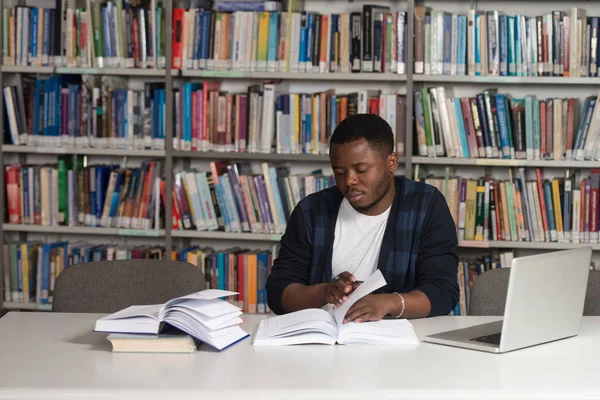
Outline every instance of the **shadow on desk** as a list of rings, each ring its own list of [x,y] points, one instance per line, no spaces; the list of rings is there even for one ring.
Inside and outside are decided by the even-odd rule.
[[[8,310],[0,310],[0,317],[1,319],[4,315],[8,313]]]
[[[91,331],[86,333],[80,334],[68,339],[67,342],[72,344],[83,345],[87,345],[89,350],[93,351],[112,352],[112,347],[111,343],[107,339],[107,334],[102,332],[95,332]]]

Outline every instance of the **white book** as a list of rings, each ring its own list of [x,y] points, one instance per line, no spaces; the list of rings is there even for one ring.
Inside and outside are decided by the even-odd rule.
[[[464,158],[463,151],[462,153],[462,148],[459,143],[459,137],[458,128],[455,111],[454,104],[451,99],[445,99],[445,106],[448,112],[447,112],[449,120],[450,130],[456,153],[455,154],[457,158]]]
[[[446,106],[445,95],[445,91],[444,87],[438,87],[435,91],[436,98],[438,107],[438,111],[442,129],[444,146],[446,150],[446,156],[452,158],[456,157],[456,149],[452,135],[448,113],[448,110]]]
[[[577,189],[572,190],[572,219],[573,223],[572,228],[572,243],[580,243],[580,231],[581,229],[580,224],[581,202],[581,189],[577,188]],[[580,182],[575,182],[576,186],[579,187]]]
[[[380,271],[376,270],[374,274],[357,288],[339,308],[333,309],[327,306],[321,309],[308,309],[269,318],[260,322],[253,344],[257,346],[307,344],[327,344],[332,345],[336,343],[343,344],[389,344],[396,345],[417,346],[419,341],[410,322],[404,319],[381,320],[376,322],[354,323],[343,323],[344,317],[352,305],[365,296],[385,285],[386,281]]]
[[[450,75],[457,75],[457,63],[458,41],[458,15],[454,13],[452,15],[452,28],[451,32],[452,36],[451,44],[452,42],[451,56]]]
[[[579,76],[579,52],[578,44],[580,43],[579,39],[578,22],[578,8],[574,7],[571,10],[569,21],[569,42],[569,70],[570,76]]]
[[[474,41],[475,35],[475,10],[472,9],[468,11],[467,20],[467,55],[468,75],[473,76],[475,75],[475,45]]]
[[[262,126],[262,131],[260,135],[260,145],[259,152],[266,153],[270,153],[275,139],[275,105],[278,94],[282,91],[283,85],[279,84],[265,84],[263,91]]]
[[[165,327],[166,323],[219,350],[223,349],[249,336],[239,325],[243,322],[240,316],[242,312],[240,308],[220,298],[238,294],[234,292],[214,289],[208,289],[185,296],[173,299],[163,304],[149,305],[134,305],[99,319],[96,321],[94,331],[99,332],[143,334],[159,334]]]

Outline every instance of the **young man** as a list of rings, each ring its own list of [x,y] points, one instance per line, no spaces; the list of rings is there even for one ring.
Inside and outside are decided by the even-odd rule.
[[[406,318],[415,318],[448,314],[459,299],[457,277],[458,260],[454,251],[457,241],[455,226],[443,195],[432,186],[394,176],[398,161],[391,129],[385,120],[375,115],[359,114],[347,118],[338,125],[330,139],[330,159],[337,186],[311,195],[301,201],[294,210],[288,222],[286,231],[281,240],[281,248],[267,281],[267,297],[269,306],[277,315],[308,308],[320,308],[327,304],[340,305],[357,286],[359,281],[366,280],[378,267],[386,279],[387,285],[376,293],[366,296],[351,307],[346,315],[345,322],[353,321],[358,322],[378,320],[387,315]]]

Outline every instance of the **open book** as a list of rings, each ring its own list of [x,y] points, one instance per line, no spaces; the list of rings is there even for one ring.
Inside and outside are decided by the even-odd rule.
[[[223,349],[249,336],[244,330],[239,327],[242,322],[240,308],[219,298],[233,295],[238,293],[223,290],[209,289],[171,300],[164,304],[153,305],[131,306],[96,321],[94,330],[100,332],[150,334],[157,334],[162,331],[166,323],[219,350]]]
[[[253,344],[258,345],[328,344],[394,344],[417,345],[419,341],[410,322],[404,319],[391,319],[372,322],[342,324],[344,317],[352,305],[365,296],[385,285],[385,279],[378,269],[373,275],[348,296],[347,300],[335,310],[327,306],[322,309],[308,309],[273,317],[260,322],[255,337]]]

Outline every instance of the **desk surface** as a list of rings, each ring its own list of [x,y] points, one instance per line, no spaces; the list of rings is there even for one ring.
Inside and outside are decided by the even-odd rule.
[[[564,399],[600,399],[600,380],[597,375],[600,356],[600,318],[585,317],[578,337],[499,355],[424,343],[412,348],[377,346],[336,346],[312,345],[281,347],[253,347],[250,338],[220,353],[207,348],[195,354],[113,354],[105,334],[90,332],[99,314],[19,313],[12,312],[0,319],[0,399],[162,399],[168,398],[185,399],[277,400],[313,398],[342,399]],[[418,336],[495,320],[491,317],[441,317],[412,321]],[[250,333],[260,317],[249,316],[243,327]]]

